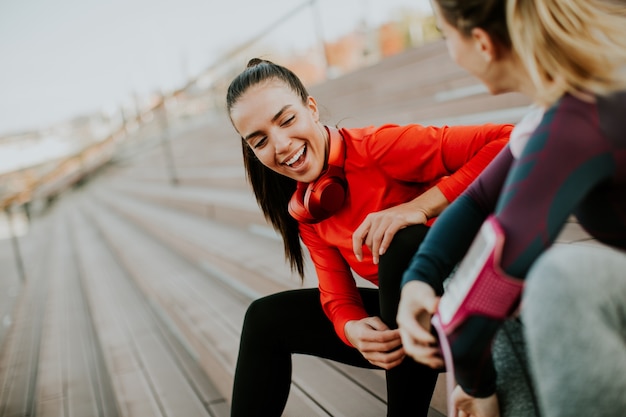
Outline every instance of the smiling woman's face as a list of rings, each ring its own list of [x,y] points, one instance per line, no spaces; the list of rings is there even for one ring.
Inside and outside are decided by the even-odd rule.
[[[299,96],[281,81],[270,81],[252,87],[242,95],[232,108],[230,115],[234,127],[252,150],[261,163],[276,172],[301,182],[311,182],[319,177],[325,165],[327,142],[326,131],[319,121],[319,114],[315,100],[310,96],[305,104]]]

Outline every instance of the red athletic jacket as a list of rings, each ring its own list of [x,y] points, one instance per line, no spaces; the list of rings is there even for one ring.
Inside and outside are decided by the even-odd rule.
[[[386,125],[375,127],[340,129],[346,145],[345,174],[348,187],[345,203],[341,210],[328,219],[315,224],[300,224],[301,238],[308,250],[317,272],[322,306],[339,336],[346,344],[350,345],[344,334],[344,326],[347,321],[368,317],[358,293],[352,271],[378,286],[378,267],[372,263],[371,253],[365,246],[363,262],[357,262],[352,249],[352,234],[368,214],[407,202],[436,185],[449,201],[453,201],[489,163],[506,144],[513,126],[507,125],[486,124],[477,126],[438,127],[415,125],[400,126]]]

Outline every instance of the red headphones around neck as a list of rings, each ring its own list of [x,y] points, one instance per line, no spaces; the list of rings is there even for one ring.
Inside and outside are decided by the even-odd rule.
[[[293,218],[302,223],[316,223],[328,218],[338,211],[343,205],[347,188],[344,172],[345,150],[345,143],[338,129],[325,127],[329,134],[329,148],[327,168],[322,173],[319,178],[310,183],[298,182],[297,187],[288,204],[288,211]]]

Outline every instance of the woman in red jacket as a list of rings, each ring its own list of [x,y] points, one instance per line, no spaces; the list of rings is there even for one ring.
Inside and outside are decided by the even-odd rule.
[[[291,353],[308,354],[362,367],[386,369],[388,416],[413,415],[426,416],[438,372],[406,358],[395,321],[402,273],[437,215],[465,189],[507,143],[512,126],[491,124],[479,126],[437,127],[416,125],[334,129],[320,122],[317,104],[297,77],[289,70],[266,60],[252,59],[244,71],[232,81],[227,94],[227,107],[232,124],[242,139],[244,165],[258,203],[268,220],[283,237],[286,256],[292,268],[304,276],[304,256],[301,241],[306,247],[317,272],[319,288],[288,291],[261,298],[250,305],[243,325],[232,399],[231,416],[280,416],[287,401],[291,380]],[[376,285],[378,289],[357,287],[353,272]]]

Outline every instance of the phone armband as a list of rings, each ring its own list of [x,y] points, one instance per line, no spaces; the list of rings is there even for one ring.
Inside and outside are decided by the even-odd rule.
[[[438,305],[437,315],[445,331],[449,334],[470,316],[475,315],[484,316],[498,320],[504,320],[517,309],[523,287],[525,281],[508,276],[500,267],[501,255],[505,237],[503,231],[494,216],[490,216],[483,224],[468,252],[454,275],[451,279]]]
[[[448,394],[449,402],[455,385],[454,376],[454,364],[450,344],[448,338],[453,332],[471,316],[480,316],[487,317],[497,320],[504,320],[514,313],[518,306],[525,281],[508,276],[500,267],[501,255],[505,238],[503,230],[493,215],[489,216],[480,229],[469,250],[450,280],[440,301],[437,310],[432,319],[432,323],[437,332],[442,353],[448,373]],[[451,401],[448,406],[450,410],[454,410]]]

